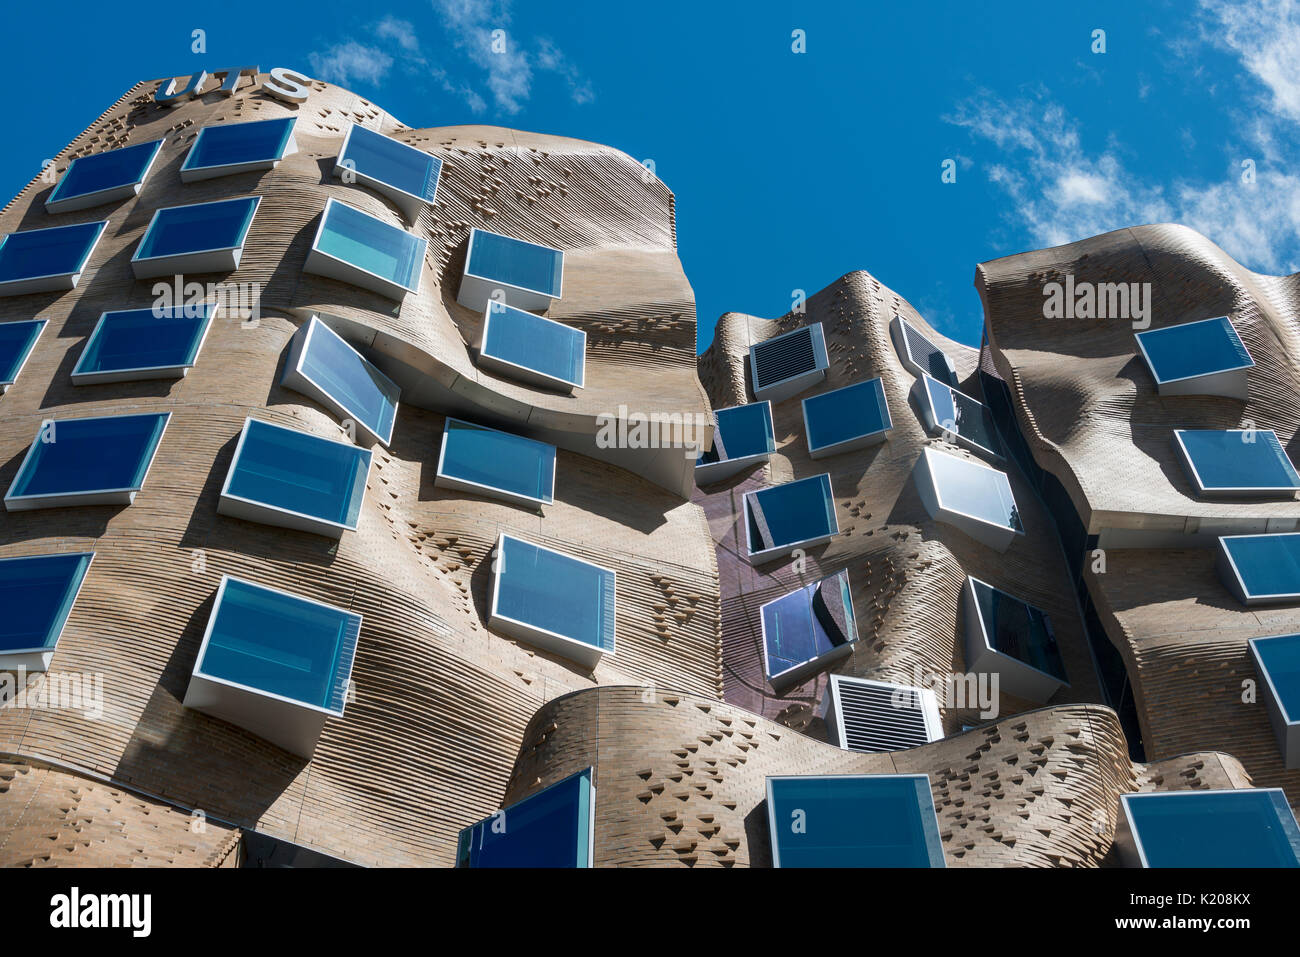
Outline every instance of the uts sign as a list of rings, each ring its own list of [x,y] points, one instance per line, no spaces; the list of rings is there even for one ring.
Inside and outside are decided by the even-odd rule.
[[[209,79],[223,78],[217,91],[227,97],[235,94],[243,77],[252,77],[255,84],[260,69],[256,66],[235,69],[219,70],[211,74],[202,70],[192,74],[184,88],[178,90],[176,78],[164,80],[159,86],[155,94],[155,102],[171,105],[176,105],[189,100],[203,92]],[[266,93],[289,104],[302,104],[307,98],[311,79],[298,72],[285,68],[273,68],[261,88]]]

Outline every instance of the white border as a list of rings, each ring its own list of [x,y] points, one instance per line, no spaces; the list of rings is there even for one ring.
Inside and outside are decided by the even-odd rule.
[[[996,530],[999,543],[1005,538],[1005,544],[985,543],[1004,551],[1017,536],[1026,534],[1023,528],[1018,529],[1008,524],[1002,524],[952,508],[944,504],[941,485],[930,466],[931,456],[942,456],[972,468],[982,469],[1000,476],[1006,487],[1013,506],[1019,511],[1010,483],[1008,474],[985,463],[926,447],[917,463],[923,463],[927,483],[934,495],[938,511],[946,515],[957,516],[984,528]],[[932,513],[931,518],[951,525],[970,535],[970,530]]]
[[[116,148],[76,158],[71,161],[44,204],[46,214],[53,215],[93,208],[120,199],[138,196],[159,155],[164,139],[160,139]],[[74,166],[84,160],[98,158],[123,150],[151,144],[155,146],[145,163],[138,177],[132,181],[66,197],[54,198]]]
[[[179,365],[136,367],[89,372],[81,372],[82,364],[109,316],[137,313],[153,313],[150,307],[102,312],[93,331],[86,341],[76,364],[69,377],[74,385],[145,380],[183,378],[196,363],[211,328],[216,309],[215,304],[203,303],[202,307],[207,314],[203,318],[192,360]],[[172,316],[158,317],[159,321],[176,321],[178,317]],[[173,307],[185,310],[189,306]],[[180,316],[181,321],[191,317]]]
[[[893,427],[892,417],[884,391],[883,379],[879,376],[804,398],[801,402],[805,437],[810,457],[817,459],[870,446],[888,440],[888,433]],[[876,383],[875,393],[884,412],[885,423],[882,428],[859,434],[843,440],[814,448],[812,443],[808,412],[808,403],[831,395],[871,384]]]
[[[423,207],[435,205],[444,161],[439,157],[358,123],[352,121],[337,156],[333,174],[341,178],[345,170],[352,173],[357,183],[367,187],[390,199],[399,206],[408,219],[414,221]],[[344,166],[353,131],[359,127],[369,133],[384,139],[437,164],[433,179],[433,195],[427,199],[363,172],[359,167],[351,168]]]
[[[61,552],[51,552],[27,555],[8,556],[0,559],[0,563],[55,557],[78,556],[89,556],[89,560],[85,565],[68,604],[68,610],[51,643],[45,646],[25,648],[17,648],[0,650],[0,670],[10,670],[22,664],[27,665],[29,671],[39,670],[31,667],[32,661],[8,663],[11,656],[29,656],[40,659],[42,670],[48,670],[48,664],[57,647],[88,576],[96,554],[94,551],[83,551]]]
[[[428,247],[428,240],[336,199],[329,196],[303,268],[304,272],[323,276],[383,295],[400,303],[408,293],[417,294],[420,289]],[[419,244],[420,252],[415,258],[415,277],[414,286],[403,285],[320,249],[319,243],[328,225],[330,213],[336,204],[344,207],[386,228],[402,233]]]
[[[568,392],[584,388],[585,378],[586,344],[587,337],[585,331],[508,304],[490,301],[485,309],[478,345],[478,365],[527,383],[545,386]],[[503,310],[512,310],[535,321],[556,325],[581,337],[583,362],[580,381],[569,381],[532,368],[515,363],[485,351],[488,337],[491,313],[498,304]]]
[[[1157,387],[1215,376],[1249,369],[1255,366],[1253,358],[1238,334],[1229,316],[1225,314],[1219,316],[1161,327],[1157,329],[1136,332],[1135,336],[1140,352]],[[1241,365],[1216,369],[1200,373],[1168,379],[1161,378],[1146,348],[1144,341],[1145,336],[1217,321],[1225,320],[1233,337],[1247,357],[1247,362]]]
[[[1005,461],[1005,456],[1000,452],[982,445],[959,432],[947,430],[940,422],[930,389],[930,383],[964,398],[979,407],[992,425],[992,413],[988,406],[964,392],[946,384],[926,373],[922,373],[916,380],[915,390],[927,432],[932,435],[954,443],[977,453],[986,454],[1000,463]]]
[[[194,182],[247,172],[274,169],[286,156],[297,152],[295,135],[297,116],[250,120],[235,123],[216,123],[202,127],[191,145],[179,170],[180,179],[185,183]],[[287,118],[289,124],[287,134],[276,156],[238,162],[196,166],[190,165],[205,134],[210,130],[228,130],[243,126],[284,122]]]
[[[1225,572],[1231,573],[1232,579],[1224,582],[1242,603],[1247,606],[1300,602],[1300,589],[1294,592],[1282,593],[1255,594],[1250,591],[1237,565],[1227,544],[1229,540],[1288,537],[1300,540],[1300,532],[1276,532],[1218,536],[1218,545],[1219,569],[1221,576],[1226,578]]]
[[[722,480],[760,462],[768,462],[776,450],[775,429],[770,399],[752,402],[713,410],[715,425],[714,446],[718,441],[717,435],[723,431],[718,416],[724,412],[761,406],[766,406],[766,420],[771,435],[772,449],[765,452],[743,456],[722,458],[711,462],[702,462],[699,457],[695,461],[694,471],[696,485],[709,484]]]
[[[18,363],[11,378],[7,380],[0,380],[0,394],[6,393],[22,373],[49,321],[48,319],[31,319],[29,320],[18,320],[11,322],[0,323],[0,325],[20,325],[39,324],[36,334],[32,338],[25,351]]]
[[[950,356],[933,342],[915,324],[910,322],[899,313],[895,313],[891,326],[891,336],[894,340],[894,346],[905,368],[916,377],[930,374],[926,368],[913,356],[907,334],[909,329],[928,344],[935,352],[942,356],[954,383],[958,379],[955,367]]]
[[[1260,496],[1286,496],[1294,499],[1295,493],[1300,490],[1300,474],[1291,461],[1274,430],[1270,429],[1174,429],[1173,434],[1175,447],[1180,454],[1184,466],[1198,494],[1203,495],[1224,495],[1249,497]],[[1244,434],[1252,431],[1256,436],[1271,435],[1276,445],[1276,449],[1290,468],[1292,475],[1296,476],[1296,485],[1285,486],[1206,487],[1203,482],[1183,441],[1182,434],[1191,431],[1200,431],[1218,433],[1235,433]]]
[[[852,591],[847,568],[793,590],[760,605],[759,618],[764,674],[769,684],[779,692],[813,675],[839,659],[848,655],[859,638],[856,613],[852,606]],[[772,674],[767,636],[765,609],[815,585],[819,591],[829,581],[838,581],[842,576],[849,593],[848,615],[852,623],[851,636],[847,636],[845,641],[814,657],[793,665],[780,673]],[[815,613],[812,609],[813,596],[808,597],[808,612],[815,618]]]
[[[825,379],[829,363],[822,322],[811,323],[751,345],[749,351],[749,365],[751,390],[756,400],[779,401],[797,394],[815,383]],[[757,356],[758,351],[789,337],[802,333],[808,329],[814,360],[813,368],[798,372],[760,388],[757,379]]]
[[[840,533],[832,480],[828,472],[776,485],[771,485],[745,493],[742,499],[742,506],[746,549],[745,560],[752,565],[763,563],[773,559],[788,556],[797,548],[811,548],[827,543]],[[756,552],[753,551],[750,535],[750,499],[757,496],[759,492],[816,479],[825,479],[826,488],[829,492],[830,513],[834,527],[829,534],[810,538]]]
[[[860,751],[849,746],[843,708],[841,684],[864,685],[888,690],[892,693],[900,690],[915,694],[922,720],[922,724],[927,744],[944,738],[937,697],[933,689],[842,674],[830,674],[827,692],[827,703],[833,711],[838,741],[833,742],[842,750],[866,754],[893,753],[888,751]]]
[[[281,383],[285,387],[305,395],[323,405],[340,418],[352,421],[360,431],[385,447],[390,444],[400,402],[400,387],[314,313],[295,334]],[[375,375],[389,383],[399,398],[392,400],[393,415],[386,434],[379,434],[308,374],[304,368],[317,327],[323,328],[328,334],[333,336]]]
[[[512,504],[531,506],[540,512],[542,507],[553,504],[556,475],[557,451],[556,446],[507,431],[486,426],[451,416],[446,416],[435,476],[435,486],[506,501]],[[510,436],[551,450],[551,498],[541,499],[445,473],[444,466],[451,429],[446,425],[454,422],[472,428]]]
[[[226,199],[161,208],[155,211],[130,261],[136,279],[144,279],[173,274],[233,271],[238,268],[243,248],[260,206],[262,196],[239,196]],[[143,257],[141,253],[161,215],[174,210],[203,206],[226,205],[253,202],[253,209],[238,237],[238,242],[232,245]]]
[[[587,840],[588,850],[586,868],[594,868],[596,788],[595,778],[597,773],[593,764],[560,779],[531,794],[519,799],[511,805],[502,808],[492,814],[478,820],[458,831],[458,865],[459,853],[460,835],[490,822],[499,814],[505,813],[508,822],[509,812],[580,775],[587,775],[589,779],[588,812],[588,829]],[[470,869],[467,864],[465,869]]]
[[[978,635],[986,652],[1001,661],[1009,661],[1051,681],[1058,686],[1050,694],[1061,687],[1072,687],[1068,680],[1044,671],[1008,653],[993,647],[990,640],[987,625],[981,612],[975,588],[977,584],[1039,613],[1050,625],[1051,619],[1045,611],[1008,592],[972,575],[968,575],[966,585],[971,603],[970,607],[974,621],[978,626]],[[978,667],[984,656],[980,655],[979,660],[966,662],[974,670],[983,670]],[[998,672],[1004,677],[1010,677],[1014,683],[1014,676],[1009,676],[1002,672]],[[1065,669],[1064,658],[1060,655],[1063,672]],[[1024,694],[1019,696],[1032,698],[1033,694]],[[1055,639],[1055,630],[1051,635]],[[1020,693],[1012,689],[1013,694]]]
[[[497,233],[483,228],[473,227],[471,231],[467,247],[465,266],[462,278],[469,277],[507,289],[514,289],[553,301],[562,300],[565,251],[529,240],[524,240],[502,233]],[[479,233],[486,234],[547,250],[560,255],[560,278],[559,287],[554,294],[541,290],[517,285],[471,272],[469,266],[472,259],[473,243]]]
[[[1151,868],[1144,849],[1139,832],[1133,821],[1129,808],[1130,799],[1182,797],[1193,795],[1199,796],[1217,794],[1277,793],[1282,796],[1283,804],[1289,808],[1285,793],[1282,788],[1259,788],[1249,787],[1233,789],[1195,789],[1128,792],[1120,795],[1120,805],[1123,812],[1123,821],[1142,868]],[[1292,817],[1294,823],[1294,811]]]
[[[17,278],[0,282],[0,297],[51,291],[61,291],[75,288],[108,225],[108,220],[95,222],[70,224],[33,230],[22,230],[5,234],[0,241],[0,256],[10,237],[53,230],[70,230],[92,225],[98,226],[95,236],[87,246],[78,261],[76,268],[70,271]]]

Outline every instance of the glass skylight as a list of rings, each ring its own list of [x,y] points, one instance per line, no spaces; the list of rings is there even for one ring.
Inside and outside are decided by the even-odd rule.
[[[493,628],[594,669],[605,654],[615,654],[615,572],[553,550],[503,534],[499,537],[494,561],[492,602],[489,623]]]
[[[418,292],[427,244],[426,240],[348,205],[329,198],[304,268],[306,272],[327,276],[399,301],[407,294]]]
[[[594,866],[594,828],[595,794],[592,769],[588,768],[560,781],[461,831],[458,838],[457,866],[475,868],[585,868]]]
[[[815,459],[856,449],[885,440],[892,424],[881,380],[879,377],[804,399],[802,403],[804,426],[810,456]]]
[[[1063,685],[1068,684],[1065,669],[1050,620],[1044,612],[971,576],[967,586],[966,619],[967,640],[966,645],[967,669],[975,673],[999,674],[1002,688],[1009,693],[1038,702],[1045,702]]]
[[[373,453],[345,442],[328,439],[251,418],[246,419],[221,495],[218,511],[223,515],[339,538],[345,530],[356,530]]]
[[[804,679],[851,652],[851,644],[858,638],[847,571],[805,586],[760,607],[765,676],[775,689],[780,690]]]
[[[556,449],[553,445],[448,417],[446,421],[435,481],[436,485],[537,508],[553,503],[556,462]]]
[[[347,178],[350,173],[356,181],[387,196],[400,206],[409,219],[415,219],[423,205],[435,201],[442,161],[424,151],[355,123],[349,129],[335,167],[335,175]]]
[[[71,375],[73,384],[183,377],[195,363],[211,323],[214,307],[208,303],[196,307],[178,307],[156,310],[149,308],[103,313]]]
[[[1174,430],[1174,441],[1195,488],[1201,494],[1246,496],[1277,495],[1292,497],[1300,485],[1300,478],[1273,430]]]
[[[1160,394],[1209,394],[1233,396],[1245,400],[1247,396],[1246,370],[1255,365],[1229,319],[1224,316],[1135,333],[1139,349],[1152,373]]]
[[[170,413],[142,414],[48,420],[43,423],[5,497],[5,507],[11,511],[78,505],[109,504],[130,504],[141,487],[170,417]]]
[[[295,150],[294,137],[295,117],[208,126],[201,129],[180,170],[182,182],[190,182],[250,171],[273,169],[285,155]]]
[[[945,867],[945,862],[929,780],[926,775],[865,775],[768,776],[767,781],[767,810],[774,867],[890,868]]]
[[[913,324],[900,316],[895,316],[891,326],[891,333],[897,351],[905,367],[915,376],[928,375],[955,388],[958,384],[954,367],[948,356]]]
[[[400,395],[400,388],[315,315],[295,334],[286,366],[282,384],[314,399],[342,418],[354,422],[358,432],[386,446],[390,442]]]
[[[790,555],[795,548],[808,548],[828,542],[839,531],[829,473],[745,493],[743,504],[747,541],[747,560],[753,563]]]
[[[177,274],[232,271],[238,267],[243,246],[261,198],[254,196],[160,209],[156,211],[142,240],[131,261],[136,278],[140,279]]]
[[[479,365],[525,382],[568,391],[583,387],[585,378],[585,355],[586,335],[583,331],[502,303],[492,302],[486,308],[480,341]]]
[[[0,394],[7,391],[16,380],[26,363],[36,342],[48,321],[43,319],[0,323]]]
[[[1188,790],[1124,794],[1120,797],[1123,812],[1116,841],[1125,860],[1135,866],[1159,868],[1183,867],[1196,868],[1300,868],[1300,831],[1281,788],[1233,790]]]
[[[57,214],[90,208],[113,201],[138,195],[162,145],[162,139],[73,159],[44,204],[48,214]]]
[[[985,544],[1003,552],[1024,529],[1006,474],[981,463],[927,448],[917,462],[916,476],[918,489],[929,514],[934,518],[958,528]]]
[[[697,484],[703,484],[733,475],[751,465],[768,460],[775,449],[775,444],[771,405],[769,400],[715,410],[716,427],[714,431],[712,448],[701,453],[697,460],[695,474]]]
[[[0,558],[0,606],[5,610],[0,619],[0,670],[14,671],[21,666],[30,671],[47,670],[55,648],[93,558],[93,553],[59,553],[46,555]]]
[[[0,297],[41,292],[69,290],[76,287],[82,273],[107,224],[106,221],[8,233],[0,243]]]
[[[1300,533],[1277,533],[1219,537],[1218,569],[1222,580],[1243,604],[1300,603]]]
[[[471,229],[465,268],[457,298],[458,303],[477,312],[485,309],[490,301],[502,301],[502,296],[492,293],[501,292],[506,303],[525,310],[542,311],[550,307],[553,300],[562,298],[563,252],[553,248],[480,229]]]
[[[1265,680],[1267,694],[1261,696],[1267,705],[1271,724],[1288,769],[1300,769],[1300,635],[1293,634],[1250,639],[1250,648],[1257,670]]]
[[[978,401],[930,376],[922,374],[914,388],[927,430],[932,434],[941,435],[957,444],[1001,458],[1000,446],[992,417],[987,407]]]
[[[756,400],[779,401],[797,394],[824,379],[829,363],[822,326],[819,322],[808,325],[754,344],[750,347],[749,356],[752,389]]]

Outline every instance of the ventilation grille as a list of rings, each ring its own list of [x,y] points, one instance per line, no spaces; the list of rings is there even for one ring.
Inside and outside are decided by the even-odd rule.
[[[939,381],[953,386],[957,384],[949,366],[946,354],[906,321],[902,319],[902,327],[908,353],[917,366]]]
[[[834,682],[837,725],[843,728],[843,739],[848,749],[860,752],[878,752],[904,750],[928,743],[930,739],[924,707],[925,695],[918,689],[906,686],[840,679]]]
[[[754,346],[753,357],[755,365],[754,376],[757,389],[761,390],[788,379],[817,370],[818,365],[810,326]]]

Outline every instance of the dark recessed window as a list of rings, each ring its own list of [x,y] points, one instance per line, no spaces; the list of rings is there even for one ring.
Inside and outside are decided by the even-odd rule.
[[[96,222],[9,233],[0,242],[0,297],[42,292],[67,290],[75,288],[86,265],[108,222]]]
[[[27,361],[36,342],[48,321],[43,319],[0,323],[0,393],[7,392],[9,388],[16,380]]]
[[[457,866],[473,868],[584,868],[593,866],[595,791],[592,768],[586,768],[460,831],[457,852]]]
[[[55,554],[0,559],[0,606],[6,610],[0,622],[0,670],[13,671],[20,667],[33,671],[47,670],[55,648],[93,558],[93,553],[59,553]]]

